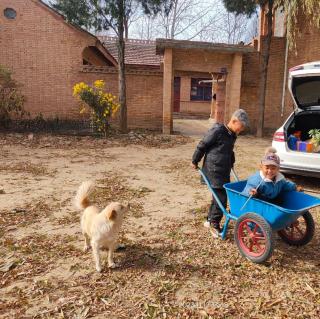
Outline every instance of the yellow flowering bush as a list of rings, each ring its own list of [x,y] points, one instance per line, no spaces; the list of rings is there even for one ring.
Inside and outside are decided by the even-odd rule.
[[[82,82],[75,84],[73,88],[73,96],[81,101],[80,106],[80,114],[88,112],[88,106],[91,110],[91,113],[94,126],[98,132],[103,133],[105,137],[110,126],[110,117],[114,116],[119,109],[119,105],[116,101],[116,97],[109,93],[105,93],[105,82],[102,80],[96,80],[92,86],[85,84],[87,83]]]

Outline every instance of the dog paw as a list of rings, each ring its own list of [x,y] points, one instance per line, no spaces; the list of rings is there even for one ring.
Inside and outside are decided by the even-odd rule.
[[[113,262],[114,263],[110,263],[108,266],[108,268],[109,268],[113,269],[117,267],[117,265]]]
[[[102,270],[103,269],[99,266],[96,266],[97,273],[98,271],[100,273]]]

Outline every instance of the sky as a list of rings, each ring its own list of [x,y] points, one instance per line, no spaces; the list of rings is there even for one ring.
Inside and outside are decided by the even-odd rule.
[[[173,9],[168,17],[159,14],[156,18],[149,18],[138,9],[134,9],[130,22],[129,31],[129,38],[153,40],[157,38],[170,38],[225,43],[232,43],[236,44],[242,41],[247,44],[256,35],[257,27],[257,15],[250,19],[243,16],[237,16],[227,13],[223,5],[222,0],[177,0],[177,6]],[[115,33],[110,30],[102,33],[115,36]],[[48,4],[55,0],[42,0]]]

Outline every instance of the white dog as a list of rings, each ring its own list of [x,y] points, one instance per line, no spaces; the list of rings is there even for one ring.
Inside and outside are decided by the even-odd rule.
[[[75,204],[78,209],[83,211],[81,218],[81,227],[85,240],[84,251],[88,251],[91,242],[92,249],[97,271],[101,272],[100,253],[100,248],[104,247],[108,249],[108,264],[109,268],[115,268],[116,266],[113,260],[113,253],[117,245],[117,240],[119,231],[122,224],[124,213],[128,210],[128,206],[125,206],[117,202],[113,202],[106,207],[101,211],[95,206],[91,205],[88,198],[93,189],[94,184],[90,181],[82,183],[77,192],[75,199]]]

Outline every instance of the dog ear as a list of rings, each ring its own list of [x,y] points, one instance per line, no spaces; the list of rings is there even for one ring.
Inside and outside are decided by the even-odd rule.
[[[112,209],[111,211],[108,211],[107,216],[109,220],[113,221],[117,218],[117,214],[116,210]]]

